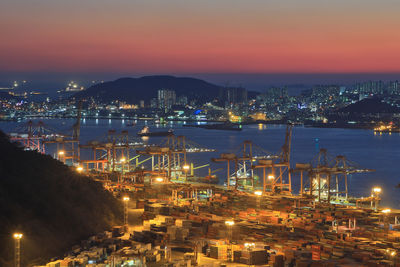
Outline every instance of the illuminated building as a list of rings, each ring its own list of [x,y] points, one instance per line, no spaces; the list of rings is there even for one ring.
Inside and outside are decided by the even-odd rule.
[[[175,91],[166,89],[160,89],[162,90],[158,90],[158,107],[166,111],[170,109],[176,102],[176,96]]]

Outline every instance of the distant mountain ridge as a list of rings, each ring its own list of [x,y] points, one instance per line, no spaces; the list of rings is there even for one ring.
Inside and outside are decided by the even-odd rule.
[[[357,113],[361,114],[361,113],[365,114],[388,113],[400,113],[400,108],[391,105],[387,103],[383,102],[381,98],[367,98],[347,106],[338,110],[338,112],[343,113]]]
[[[194,78],[169,76],[163,75],[158,75],[154,76],[146,76],[138,78],[122,78],[115,80],[94,85],[85,90],[86,91],[79,92],[72,96],[77,99],[89,98],[93,98],[97,101],[102,102],[110,102],[113,100],[119,100],[134,104],[138,104],[142,100],[147,102],[157,97],[157,91],[161,89],[169,89],[175,91],[177,97],[184,95],[187,96],[189,101],[195,99],[198,101],[203,102],[210,101],[218,97],[221,86],[206,82],[206,81]]]
[[[0,92],[0,99],[10,100],[11,99],[19,99],[19,98],[14,96],[7,92]]]

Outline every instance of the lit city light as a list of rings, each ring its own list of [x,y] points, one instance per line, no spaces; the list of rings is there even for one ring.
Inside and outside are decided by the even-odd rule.
[[[225,220],[225,224],[228,226],[232,226],[236,223],[234,221],[230,220],[226,221]]]
[[[14,233],[13,236],[14,239],[21,239],[23,236],[23,234],[21,233]]]
[[[250,249],[255,247],[255,243],[245,243],[244,246],[245,248]]]
[[[259,191],[255,191],[254,194],[258,196],[261,196],[263,194],[262,191],[258,190]]]
[[[385,213],[386,214],[391,212],[391,209],[384,209],[383,208],[382,213]]]
[[[373,192],[377,194],[381,193],[381,188],[379,187],[374,187],[373,190]]]

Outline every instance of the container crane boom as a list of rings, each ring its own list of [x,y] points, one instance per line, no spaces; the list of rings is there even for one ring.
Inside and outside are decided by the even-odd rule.
[[[82,104],[82,100],[80,100],[78,104],[77,119],[74,125],[73,126],[73,139],[75,140],[79,140],[80,134],[80,122],[81,118]]]

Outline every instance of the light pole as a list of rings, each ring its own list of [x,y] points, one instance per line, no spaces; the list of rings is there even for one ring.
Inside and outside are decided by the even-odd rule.
[[[229,245],[229,249],[227,255],[228,253],[228,260],[231,261],[232,259],[232,245],[231,241],[232,237],[232,227],[234,226],[235,222],[232,220],[228,220],[224,222],[226,223],[225,224],[228,228],[228,237]]]
[[[183,166],[183,169],[185,173],[185,182],[187,180],[188,170],[189,172],[190,166],[186,164]]]
[[[21,233],[15,233],[14,232],[13,237],[15,241],[15,257],[14,264],[15,262],[15,267],[19,267],[21,266],[20,264],[21,252],[20,245],[20,241],[23,236],[23,234]]]
[[[377,211],[378,209],[378,202],[380,198],[379,197],[379,196],[381,192],[382,191],[380,187],[374,187],[373,189],[372,187],[372,191],[371,195],[374,199],[373,198],[374,202],[374,210]],[[371,209],[373,203],[371,201]]]
[[[252,251],[250,250],[253,249],[255,247],[255,243],[245,243],[244,246],[248,251]]]
[[[390,214],[391,213],[391,209],[384,209],[382,210],[383,216],[383,221],[384,227],[386,230],[387,233],[389,229],[389,224],[387,214]]]
[[[62,161],[63,162],[64,162],[64,158],[65,152],[62,150],[58,152],[58,160]]]
[[[256,190],[258,191],[254,191],[255,196],[256,194],[257,202],[257,208],[260,209],[261,207],[260,208],[261,204],[261,197],[263,194],[264,193],[260,190]]]
[[[83,171],[83,167],[81,166],[77,166],[76,171],[80,173]]]
[[[121,170],[122,176],[124,173],[124,165],[126,161],[126,158],[124,157],[123,156],[120,160],[121,166]]]
[[[268,175],[268,180],[270,181],[271,185],[271,193],[274,193],[275,176],[271,174],[272,175]]]
[[[153,182],[158,183],[162,183],[164,180],[165,179],[161,177],[157,177],[153,180],[156,180]]]
[[[394,265],[393,266],[396,264],[396,257],[397,253],[396,250],[392,249],[388,249],[390,248],[386,249],[386,252],[385,250],[388,259],[392,261]]]
[[[128,227],[128,203],[130,199],[129,197],[123,197],[124,205],[124,225],[127,231]]]

